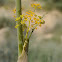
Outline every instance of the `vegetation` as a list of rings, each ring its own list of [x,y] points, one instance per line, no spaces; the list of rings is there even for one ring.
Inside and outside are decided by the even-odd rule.
[[[36,15],[36,13],[34,13],[36,9],[41,9],[41,5],[40,4],[31,4],[32,8],[34,8],[34,10],[32,11],[31,9],[30,11],[26,12],[26,15],[22,14],[22,11],[21,11],[21,0],[16,0],[16,9],[13,10],[14,11],[14,14],[16,12],[16,16],[17,18],[15,18],[15,21],[17,21],[15,28],[17,28],[17,35],[18,35],[18,62],[28,62],[28,52],[29,50],[28,50],[28,47],[29,47],[29,40],[30,40],[30,38],[34,30],[37,29],[37,26],[41,26],[41,24],[44,24],[46,22],[42,19],[43,17]],[[26,34],[24,35],[24,33],[23,32],[26,31]],[[28,35],[29,32],[31,33]],[[30,31],[31,31],[31,32]]]
[[[58,14],[55,12],[56,14],[54,15],[54,17],[55,18],[54,21],[57,21],[55,26],[54,26],[54,29],[51,30],[49,30],[48,27],[46,26],[45,31],[43,31],[43,33],[42,32],[43,29],[42,30],[40,29],[40,30],[38,30],[38,26],[37,29],[35,29],[35,31],[33,33],[30,39],[30,43],[29,43],[29,52],[28,52],[28,59],[29,59],[29,62],[62,62],[62,18],[61,15],[59,13]],[[2,16],[2,14],[1,14],[2,12],[4,13],[2,9],[1,6],[4,7],[7,5],[8,8],[10,8],[10,6],[13,4],[13,6],[12,6],[10,12],[12,11],[12,7],[14,8],[13,6],[15,6],[15,3],[14,3],[15,1],[13,2],[13,0],[11,0],[11,1],[10,0],[0,0],[0,62],[17,62],[17,58],[18,58],[18,51],[17,50],[18,50],[18,45],[17,44],[19,43],[17,42],[17,33],[16,33],[16,29],[14,27],[16,23],[15,23],[14,19],[13,19],[11,14],[13,14],[13,12],[10,14],[9,15],[11,15],[10,17],[8,16],[8,17],[5,17],[6,14],[7,14],[8,11],[7,12],[5,12],[6,14],[3,14],[4,15],[4,17]],[[55,2],[54,2],[54,7],[53,4],[52,5],[49,2],[48,5],[45,6],[45,8],[47,8],[47,6],[49,6],[49,8],[47,10],[50,10],[49,8],[51,8],[51,9],[54,8],[55,10],[58,10],[58,8],[56,9],[56,6],[55,5],[56,5],[56,3],[59,3],[60,2],[61,3],[61,1],[60,0],[57,0],[57,1],[59,1],[59,2],[56,2],[56,0],[54,0]],[[40,2],[42,4],[43,3],[43,1],[45,2],[45,4],[49,1],[51,0],[43,0],[42,2]],[[52,36],[51,38],[48,38],[48,35],[51,34]],[[2,1],[6,1],[7,2],[8,1],[8,4],[5,4],[5,2]],[[48,18],[49,20],[53,19],[53,17],[51,18],[50,17]],[[25,31],[23,31],[24,32],[24,35],[27,33]],[[34,2],[38,2],[38,0],[35,0]],[[23,3],[25,3],[25,1],[29,2],[27,0],[24,1]],[[3,5],[1,5],[1,2],[3,3]],[[36,32],[39,31],[37,35]],[[48,17],[48,15],[51,15],[51,14],[46,15]],[[29,4],[27,3],[26,5],[27,5],[28,8],[28,5],[27,4]],[[13,3],[11,3],[11,1],[12,1]],[[39,14],[41,11],[39,11]],[[53,23],[54,24],[54,22],[51,23],[51,24]],[[38,10],[36,10],[37,12]],[[39,32],[41,33],[39,34]],[[43,5],[42,5],[43,8]],[[23,10],[26,11],[26,10]],[[51,12],[48,12],[51,13]],[[29,32],[30,33],[31,31]],[[26,6],[25,7],[26,8]],[[62,9],[60,8],[60,9]],[[2,10],[2,12],[1,11]],[[25,14],[27,14],[25,13]],[[23,1],[23,0],[22,1]],[[41,0],[40,0],[41,1]],[[52,0],[53,1],[53,0]],[[10,2],[9,1],[10,1]],[[56,3],[55,2],[56,2]],[[9,6],[9,7],[8,6]],[[52,7],[51,7],[52,6]],[[8,10],[8,9],[7,9]],[[52,10],[51,10],[52,11]],[[58,12],[59,12],[59,11]],[[38,14],[38,13],[37,13]],[[60,16],[59,16],[60,15]],[[49,18],[50,18],[50,19]],[[47,22],[47,21],[46,22]],[[50,21],[49,21],[50,22]],[[49,25],[48,25],[49,26]],[[41,31],[40,30],[41,30]],[[42,33],[42,34],[41,34]],[[3,40],[2,40],[3,39]]]

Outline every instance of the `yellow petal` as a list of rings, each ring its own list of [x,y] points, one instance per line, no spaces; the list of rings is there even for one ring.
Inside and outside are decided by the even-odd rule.
[[[37,29],[37,28],[38,27],[34,28]]]

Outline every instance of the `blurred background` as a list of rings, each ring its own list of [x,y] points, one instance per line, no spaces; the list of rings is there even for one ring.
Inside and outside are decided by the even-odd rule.
[[[22,2],[23,12],[24,12],[28,9],[29,11],[30,7],[29,5],[32,3],[39,3],[41,4],[43,9],[41,10],[36,10],[36,12],[38,15],[42,15],[46,13],[47,13],[43,19],[45,20],[45,24],[40,27],[36,30],[34,32],[32,35],[31,39],[30,37],[29,53],[29,62],[62,62],[62,0],[22,0]],[[15,0],[0,0],[0,62],[17,62],[18,53],[18,49],[17,36],[17,32],[15,28],[14,29],[15,24],[15,20],[13,16],[14,16],[14,14],[12,10],[15,8]]]

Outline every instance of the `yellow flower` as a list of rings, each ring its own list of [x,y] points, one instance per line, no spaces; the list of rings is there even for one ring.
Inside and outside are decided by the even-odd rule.
[[[32,17],[30,15],[27,17]]]
[[[31,11],[30,11],[28,12],[33,12]]]
[[[42,21],[41,19],[40,22]]]
[[[26,12],[26,14],[31,14],[28,12]]]
[[[35,21],[35,25],[36,24],[39,22]]]
[[[15,21],[21,20],[20,19],[20,17],[17,17]]]
[[[41,5],[39,4],[31,4],[32,7],[36,9],[37,8],[41,9]]]
[[[33,27],[33,25],[30,26]]]
[[[31,22],[33,23],[33,19]]]
[[[25,24],[25,22],[21,20],[21,24]]]
[[[16,17],[14,14],[14,19]]]
[[[36,20],[36,18],[33,19]]]
[[[37,4],[34,5],[37,7]]]
[[[28,12],[25,13],[28,14]]]
[[[37,4],[37,6],[39,5],[41,4]]]
[[[26,19],[28,18],[24,19],[26,21],[29,19]]]
[[[39,21],[38,24],[40,24]]]
[[[30,12],[33,14],[34,14],[34,12]]]
[[[31,5],[33,7],[34,7],[32,3]]]
[[[24,15],[27,17],[28,17],[28,15]]]
[[[38,27],[34,28],[37,29],[37,28]]]
[[[31,16],[30,19],[31,21]]]
[[[18,28],[19,26],[19,24],[16,24],[15,28]]]
[[[24,31],[26,29],[27,32],[29,32],[30,31],[30,29],[34,29],[34,28],[37,29],[38,28],[37,26],[40,26],[41,27],[41,24],[44,24],[45,22],[42,20],[42,17],[37,15],[34,13],[35,11],[32,11],[31,10],[26,12],[26,14],[22,14],[22,15],[20,15],[20,17],[15,18],[15,21],[20,21],[20,23],[17,22],[16,26],[14,27],[16,28],[21,25],[20,24],[22,24],[22,29]],[[31,5],[34,9],[41,9],[41,5],[40,4],[31,4]],[[14,14],[16,12],[16,9],[13,10]],[[14,17],[16,17],[14,16]],[[23,19],[21,20],[21,19]],[[27,35],[28,35],[28,34]]]
[[[34,7],[35,9],[37,8],[35,7]]]
[[[41,27],[41,23],[39,26]]]
[[[31,13],[30,16],[33,16]]]
[[[36,20],[39,21],[39,19]]]
[[[29,17],[25,15],[24,14],[24,18],[27,19]]]
[[[24,15],[20,15],[20,16],[22,19]]]

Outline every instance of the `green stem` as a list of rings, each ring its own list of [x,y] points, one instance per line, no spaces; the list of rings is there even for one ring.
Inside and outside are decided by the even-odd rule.
[[[30,39],[31,36],[35,28],[33,29],[32,30],[30,34],[28,39]]]
[[[28,32],[26,32],[25,40],[26,40],[28,36]]]
[[[18,42],[18,56],[20,56],[22,52],[23,48],[23,36],[22,25],[20,25],[17,29]],[[21,14],[22,16],[21,5],[21,0],[16,0],[16,15],[18,18]],[[21,18],[17,23],[19,24],[21,22]]]
[[[28,62],[28,51],[29,43],[29,39],[25,40],[23,47],[23,50],[21,55],[19,56],[18,61],[19,62]]]
[[[26,40],[25,41],[23,47],[23,48],[28,55],[28,51],[29,43],[29,39],[28,39]]]

